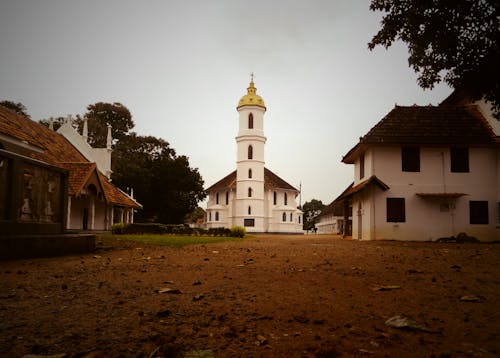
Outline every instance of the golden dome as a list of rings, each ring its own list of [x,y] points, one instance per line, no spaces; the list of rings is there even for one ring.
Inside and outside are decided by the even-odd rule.
[[[256,94],[256,88],[255,88],[253,80],[253,76],[252,75],[252,79],[248,88],[247,89],[247,94],[242,97],[241,98],[238,103],[237,109],[239,109],[244,106],[250,106],[248,105],[258,106],[266,110],[266,108],[263,100],[260,96]]]

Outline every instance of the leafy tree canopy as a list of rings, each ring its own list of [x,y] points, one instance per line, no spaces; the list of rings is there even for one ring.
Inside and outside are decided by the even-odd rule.
[[[87,106],[87,111],[83,117],[87,119],[88,129],[88,143],[94,147],[99,148],[106,147],[107,133],[107,124],[111,125],[112,129],[112,136],[115,141],[118,141],[128,134],[130,130],[134,128],[135,125],[130,112],[123,104],[117,102],[113,103],[98,102]],[[77,122],[80,130],[83,128],[83,120],[81,117]]]
[[[316,217],[320,214],[325,205],[323,204],[321,200],[313,199],[305,203],[302,208],[303,212],[303,220],[304,218],[303,229],[308,230],[313,229],[315,225],[315,221]]]
[[[197,223],[197,221],[204,218],[206,213],[204,209],[202,207],[198,206],[190,213],[186,216],[186,221],[190,223]]]
[[[431,88],[442,80],[455,89],[465,89],[474,100],[484,98],[491,103],[497,116],[500,115],[500,39],[500,1],[492,0],[371,0],[370,10],[383,12],[382,27],[367,46],[372,49],[379,45],[389,48],[394,41],[401,40],[409,46],[409,64],[418,75],[418,84],[423,88]]]
[[[185,216],[196,208],[199,201],[203,200],[206,195],[203,188],[204,182],[197,169],[190,167],[188,158],[184,156],[177,156],[175,150],[170,147],[168,142],[152,136],[139,136],[133,132],[123,138],[116,144],[113,154],[113,171],[112,178],[115,184],[121,187],[133,187],[135,197],[145,208],[138,213],[137,220],[150,221],[157,221],[167,223],[183,223]]]
[[[27,108],[20,102],[15,102],[7,100],[2,100],[4,101],[0,101],[0,105],[10,109],[16,112],[17,113],[22,115],[29,119],[31,118],[29,114],[27,112]]]

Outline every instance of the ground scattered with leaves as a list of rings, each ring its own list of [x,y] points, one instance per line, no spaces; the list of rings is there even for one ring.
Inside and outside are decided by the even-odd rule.
[[[46,355],[63,354],[67,357],[326,357],[389,356],[453,357],[470,356],[491,357],[500,355],[500,278],[498,271],[500,244],[456,244],[350,241],[331,236],[308,235],[304,236],[258,236],[241,241],[173,248],[146,245],[112,239],[103,244],[109,248],[85,255],[0,262],[0,357],[21,357],[28,354]]]

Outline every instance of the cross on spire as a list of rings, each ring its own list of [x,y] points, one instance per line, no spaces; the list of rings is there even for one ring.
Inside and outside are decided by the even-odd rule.
[[[251,76],[251,82],[255,81],[254,80],[254,74],[252,71]]]

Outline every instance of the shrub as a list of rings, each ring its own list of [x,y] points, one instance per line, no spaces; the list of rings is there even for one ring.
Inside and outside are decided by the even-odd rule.
[[[111,230],[112,234],[116,235],[120,235],[124,233],[125,224],[121,223],[116,223],[111,226]]]
[[[167,225],[162,224],[158,223],[133,223],[125,226],[123,230],[123,234],[163,234],[168,233],[168,229]]]
[[[246,229],[244,227],[240,226],[234,226],[230,229],[230,236],[233,237],[237,237],[242,238],[244,237],[246,233]]]

